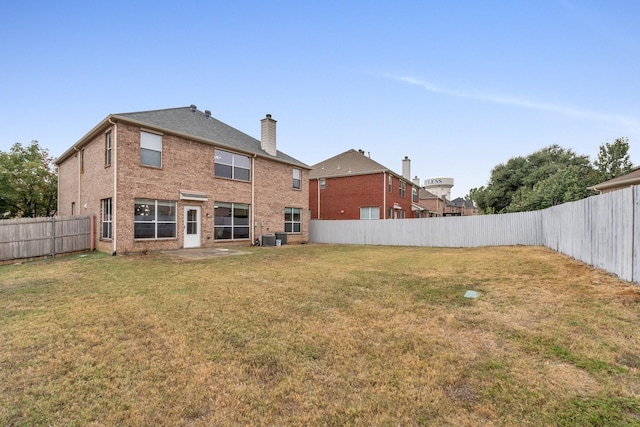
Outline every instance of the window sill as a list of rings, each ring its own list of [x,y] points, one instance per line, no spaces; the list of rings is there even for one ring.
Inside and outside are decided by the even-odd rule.
[[[158,170],[162,170],[162,166],[158,166],[152,165],[142,164],[141,162],[140,166],[142,167],[154,169]]]
[[[222,176],[218,176],[214,175],[214,178],[217,179],[225,180],[230,181],[244,183],[251,183],[251,181],[249,180],[244,180],[233,178],[226,177]]]

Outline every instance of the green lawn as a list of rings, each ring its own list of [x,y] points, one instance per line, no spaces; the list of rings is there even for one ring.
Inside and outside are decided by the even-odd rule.
[[[640,425],[640,288],[544,248],[522,247],[459,249],[314,245],[291,245],[275,248],[245,248],[251,254],[193,261],[158,254],[113,257],[98,253],[0,267],[0,426],[83,426],[87,425],[168,426],[286,425],[297,426],[528,425],[593,426]],[[463,298],[466,290],[478,291],[479,299]]]

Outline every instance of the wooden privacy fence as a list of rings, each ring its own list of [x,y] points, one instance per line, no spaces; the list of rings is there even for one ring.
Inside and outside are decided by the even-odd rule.
[[[396,220],[310,220],[310,241],[317,243],[450,247],[469,247],[511,245],[534,245],[545,246],[596,267],[615,274],[622,279],[640,283],[640,186],[635,186],[538,211],[494,215]]]
[[[48,256],[53,257],[57,254],[93,249],[93,227],[94,221],[93,216],[69,216],[65,217],[23,218],[18,219],[0,220],[0,261]]]

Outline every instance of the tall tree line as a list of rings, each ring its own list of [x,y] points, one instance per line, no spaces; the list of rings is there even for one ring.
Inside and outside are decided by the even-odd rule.
[[[519,156],[511,158],[505,163],[497,165],[493,168],[489,182],[486,186],[471,189],[466,198],[473,201],[482,213],[501,213],[527,211],[541,209],[567,202],[579,200],[595,194],[589,187],[629,172],[633,166],[628,155],[629,145],[628,138],[617,138],[614,142],[601,145],[596,159],[591,163],[587,155],[579,155],[572,150],[555,145],[548,146],[525,157]]]

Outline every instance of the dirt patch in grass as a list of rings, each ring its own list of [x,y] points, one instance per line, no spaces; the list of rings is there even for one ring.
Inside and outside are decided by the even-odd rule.
[[[306,245],[265,250],[248,247],[246,256],[187,260],[154,253],[138,257],[111,257],[98,254],[0,267],[0,425],[531,425],[635,425],[640,422],[637,401],[640,396],[640,338],[636,330],[640,315],[638,287],[544,248],[518,247],[455,249]],[[479,292],[479,299],[463,298],[467,289]]]

